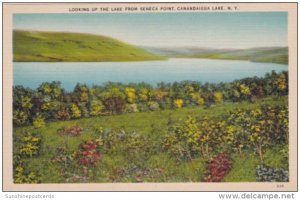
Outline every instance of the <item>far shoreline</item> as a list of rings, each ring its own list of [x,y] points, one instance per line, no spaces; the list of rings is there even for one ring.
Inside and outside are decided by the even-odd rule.
[[[27,61],[28,60],[22,61],[15,61],[14,59],[13,63],[118,63],[123,62],[127,63],[148,62],[154,62],[167,61],[171,59],[187,59],[206,60],[211,60],[230,61],[242,61],[256,63],[268,63],[275,64],[284,65],[288,66],[288,63],[265,61],[266,62],[252,60],[242,59],[233,59],[227,58],[229,59],[219,58],[204,58],[206,57],[200,58],[196,57],[182,56],[176,56],[174,57],[163,57],[162,59],[138,60],[119,60],[111,61],[113,60],[107,61],[98,61],[94,60],[88,61],[75,61],[77,60],[71,61]]]

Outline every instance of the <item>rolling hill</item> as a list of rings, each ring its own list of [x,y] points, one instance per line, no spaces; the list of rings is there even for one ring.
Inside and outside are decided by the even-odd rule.
[[[187,47],[141,47],[152,53],[158,55],[170,57],[175,57],[198,58],[216,59],[239,60],[248,60],[254,62],[266,62],[273,63],[288,64],[288,47],[267,47],[244,49],[217,49],[209,48]]]
[[[14,56],[13,58],[14,62],[91,62],[114,61],[133,61],[156,60],[163,59],[163,57],[149,53],[143,49],[130,45],[112,38],[98,35],[76,33],[56,32],[48,32],[30,31],[14,30],[13,35],[13,52]]]

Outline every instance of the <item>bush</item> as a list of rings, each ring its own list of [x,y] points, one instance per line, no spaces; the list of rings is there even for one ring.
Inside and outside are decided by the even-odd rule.
[[[97,165],[101,158],[101,155],[98,149],[97,150],[98,146],[97,142],[90,140],[80,144],[80,149],[76,154],[77,161],[79,165],[88,166],[93,166]]]
[[[27,122],[28,118],[28,115],[23,111],[18,110],[14,110],[13,113],[13,122],[14,124],[19,126],[23,125]]]
[[[104,108],[104,107],[101,101],[98,101],[94,100],[91,102],[90,111],[90,115],[93,116],[97,116],[101,115]]]
[[[216,92],[212,95],[214,95],[214,102],[218,104],[218,103],[222,103],[223,101],[223,94],[220,92]]]
[[[33,125],[36,129],[41,128],[45,126],[45,121],[43,117],[40,116],[36,117],[33,121]]]
[[[150,101],[152,102],[148,102],[149,109],[152,111],[156,111],[160,109],[160,107],[158,103],[156,102]]]
[[[81,116],[81,112],[77,105],[76,104],[72,104],[71,107],[71,114],[72,118],[80,118]]]
[[[204,179],[208,182],[220,182],[229,172],[231,170],[232,164],[231,158],[226,154],[225,153],[221,153],[216,156],[209,162],[208,167],[208,174],[206,178]]]
[[[142,112],[149,112],[150,110],[146,103],[139,103],[138,106],[139,111]]]
[[[125,108],[125,112],[128,113],[135,113],[139,112],[138,105],[136,104],[127,104]]]
[[[109,83],[102,85],[94,86],[90,88],[86,85],[77,84],[74,90],[68,93],[61,87],[59,82],[43,83],[35,90],[26,89],[22,86],[14,86],[13,91],[13,123],[17,126],[27,125],[31,122],[36,113],[40,113],[45,119],[50,120],[54,119],[63,120],[75,119],[92,116],[99,116],[103,111],[107,114],[120,114],[124,111],[126,104],[138,104],[138,110],[142,112],[146,112],[150,110],[158,110],[157,102],[161,109],[177,109],[185,106],[189,107],[205,105],[205,107],[210,107],[212,103],[232,102],[236,102],[244,100],[254,101],[258,98],[274,95],[278,97],[283,96],[288,94],[288,76],[287,72],[277,73],[274,70],[271,74],[267,74],[264,78],[259,79],[256,77],[238,80],[228,83],[211,84],[207,83],[202,84],[196,81],[186,81],[170,83],[164,83],[158,84],[158,87],[154,88],[145,83],[133,84]],[[126,107],[126,111],[132,112],[136,109]],[[68,113],[61,110],[66,108],[66,104]],[[146,102],[151,102],[148,106]]]
[[[38,155],[38,153],[40,149],[41,138],[35,134],[34,134],[30,132],[26,132],[26,134],[22,139],[22,144],[19,150],[20,155],[28,157],[32,157],[33,156]]]
[[[68,111],[64,110],[60,110],[62,111],[58,111],[56,115],[56,119],[60,120],[65,121],[70,119],[70,115]]]
[[[19,184],[35,184],[40,182],[37,175],[33,172],[30,172],[25,169],[22,165],[18,165],[15,169],[14,179],[14,183]]]
[[[148,156],[150,155],[149,148],[148,150],[149,142],[146,137],[145,137],[138,133],[133,131],[134,132],[126,132],[123,130],[122,130],[117,134],[120,142],[119,145],[119,146],[123,147],[121,149],[125,154],[128,160],[132,161],[136,161],[140,159],[144,159]]]
[[[79,103],[79,106],[78,104],[81,113],[81,117],[84,118],[86,118],[90,116],[90,115],[89,111],[85,102],[83,103]]]
[[[172,129],[174,129],[165,137],[163,147],[178,159],[187,159],[191,160],[192,157],[198,153],[200,149],[199,145],[199,141],[202,133],[195,119],[189,116],[187,120],[180,124],[175,125]]]
[[[174,107],[177,108],[177,109],[182,107],[184,103],[185,102],[181,99],[175,99],[173,102]]]
[[[288,182],[289,180],[289,172],[286,170],[280,168],[276,169],[268,167],[263,165],[259,165],[256,170],[256,180],[259,182]]]
[[[59,131],[58,129],[58,133],[61,135],[65,135],[74,137],[77,136],[81,135],[83,130],[82,128],[76,125],[69,127],[60,129]]]

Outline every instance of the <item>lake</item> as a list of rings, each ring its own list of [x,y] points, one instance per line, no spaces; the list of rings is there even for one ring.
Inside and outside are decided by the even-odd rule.
[[[17,62],[13,64],[14,81],[13,82],[14,85],[21,85],[35,89],[43,82],[60,81],[66,90],[71,91],[77,83],[85,83],[89,85],[98,84],[102,84],[108,81],[126,83],[131,83],[146,82],[154,86],[160,82],[171,82],[187,80],[215,83],[222,82],[229,82],[238,79],[255,76],[262,77],[268,72],[275,70],[277,73],[288,69],[287,65],[268,63],[258,63],[246,61],[219,60],[201,59],[189,59],[173,58],[168,60],[158,61],[128,62],[83,62],[79,63],[61,62],[57,63],[35,62]]]

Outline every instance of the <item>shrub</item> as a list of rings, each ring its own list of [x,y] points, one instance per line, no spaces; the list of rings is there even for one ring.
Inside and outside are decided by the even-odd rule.
[[[28,110],[32,108],[33,104],[31,102],[31,98],[26,96],[22,96],[20,100],[21,106],[23,109]]]
[[[24,111],[16,110],[14,111],[13,112],[13,123],[16,125],[21,126],[19,125],[23,125],[27,122],[28,116]]]
[[[206,178],[204,179],[208,182],[220,182],[229,172],[231,170],[232,164],[231,158],[225,153],[221,153],[216,156],[209,162],[208,167],[208,174]]]
[[[223,101],[223,94],[220,92],[216,92],[213,94],[214,98],[214,102],[217,103],[222,103]]]
[[[152,102],[148,102],[149,109],[152,111],[156,111],[160,109],[159,104],[157,102],[151,101]]]
[[[146,103],[139,103],[138,106],[139,111],[142,112],[149,112],[150,110]]]
[[[285,91],[287,87],[286,82],[285,75],[283,74],[281,74],[276,81],[276,84],[279,91]]]
[[[81,135],[83,130],[82,128],[76,125],[73,126],[64,128],[63,128],[59,130],[58,131],[59,134],[62,135],[72,136],[73,137]]]
[[[185,160],[191,160],[192,158],[191,153],[187,145],[183,142],[178,140],[175,134],[170,134],[166,136],[165,137],[163,141],[163,146],[164,150],[165,150],[178,161]]]
[[[37,129],[41,128],[45,126],[45,121],[43,117],[40,116],[36,117],[33,121],[33,126]]]
[[[169,109],[180,108],[184,106],[191,107],[198,105],[206,105],[206,107],[210,107],[212,103],[220,103],[224,101],[229,101],[236,102],[244,100],[254,101],[259,98],[271,95],[283,96],[288,94],[288,76],[287,72],[277,73],[273,70],[272,73],[268,74],[260,80],[256,77],[237,80],[230,83],[222,83],[216,84],[206,83],[202,84],[196,81],[186,81],[170,83],[160,83],[155,89],[145,83],[133,84],[109,83],[102,85],[94,86],[90,88],[86,85],[78,84],[72,92],[68,93],[61,87],[59,82],[45,83],[41,84],[36,90],[31,90],[22,86],[14,86],[13,91],[13,123],[17,126],[25,125],[29,124],[36,113],[41,113],[45,119],[49,119],[68,120],[69,118],[76,119],[83,117],[99,116],[103,110],[108,114],[120,114],[124,111],[126,104],[131,104],[135,103],[139,105],[139,111],[157,110],[157,106],[147,105],[148,102],[154,101],[159,103],[161,109]],[[66,112],[60,110],[67,105],[70,118]],[[146,104],[142,106],[138,104]]]
[[[126,102],[126,98],[125,96],[119,88],[115,87],[113,87],[102,94],[103,98],[103,103],[107,111],[111,113],[112,114],[121,114],[125,108]]]
[[[242,94],[246,97],[252,94],[251,93],[251,92],[249,87],[244,84],[241,84],[239,89],[240,89],[241,94]]]
[[[199,148],[203,156],[208,156],[213,152],[223,151],[227,146],[228,145],[223,142],[227,142],[230,136],[230,135],[227,134],[226,129],[226,122],[224,121],[216,121],[205,117],[205,118],[199,121],[199,126],[201,133],[201,135],[199,139]]]
[[[76,154],[77,161],[79,165],[88,166],[93,166],[97,165],[101,158],[101,155],[97,148],[98,148],[98,146],[97,142],[90,140],[88,141],[83,142],[85,143],[80,144],[80,149]]]
[[[134,103],[136,98],[136,92],[134,88],[127,87],[125,90],[125,91],[127,98],[127,102],[130,103]]]
[[[33,172],[30,172],[26,170],[25,169],[22,165],[18,165],[15,169],[14,178],[14,183],[19,184],[35,184],[41,182],[38,180],[38,176]]]
[[[134,132],[126,132],[123,130],[122,130],[118,132],[118,140],[120,141],[119,145],[122,146],[122,150],[125,154],[128,160],[132,161],[136,161],[139,159],[146,159],[144,158],[150,155],[148,147],[149,146],[149,142],[146,137],[145,137],[138,133],[133,131]]]
[[[90,114],[86,104],[85,102],[82,102],[78,104],[78,108],[79,107],[81,113],[81,117],[86,118],[90,116],[89,114]]]
[[[104,107],[101,101],[98,101],[94,100],[91,102],[90,111],[90,115],[93,116],[97,116],[101,115],[104,108]]]
[[[60,163],[65,168],[67,167],[72,163],[74,158],[72,154],[68,154],[67,147],[63,146],[64,147],[57,147],[55,151],[55,156],[50,160],[55,163]]]
[[[187,117],[189,118],[181,124],[178,124],[173,127],[173,129],[164,139],[163,145],[166,150],[173,155],[178,159],[188,159],[190,160],[193,156],[199,152],[199,141],[202,133],[198,126],[195,119],[191,117]]]
[[[40,147],[41,139],[37,135],[30,132],[26,132],[26,134],[22,139],[22,144],[19,150],[20,155],[24,156],[31,157],[38,154]]]
[[[231,113],[228,118],[228,124],[236,130],[233,133],[234,139],[232,143],[234,148],[234,149],[238,149],[241,154],[242,148],[249,147],[256,151],[262,163],[264,158],[264,153],[266,149],[274,144],[288,144],[288,110],[286,106],[270,106],[266,105],[259,108],[251,110],[238,110]]]
[[[136,104],[127,104],[125,108],[125,112],[128,113],[135,113],[139,112],[138,105]]]
[[[184,102],[182,99],[175,99],[173,102],[174,107],[177,108],[181,108],[183,106]]]
[[[288,171],[280,168],[278,169],[271,168],[263,165],[259,165],[256,169],[256,180],[259,182],[288,182],[289,180],[289,175]]]
[[[142,88],[139,90],[138,97],[141,102],[144,102],[148,101],[149,95],[149,90],[146,88]]]
[[[68,111],[64,110],[60,110],[62,111],[58,111],[56,115],[56,119],[58,119],[64,121],[69,120],[70,119],[70,115]]]
[[[193,101],[198,105],[200,105],[200,106],[205,104],[205,102],[204,97],[203,99],[199,93],[191,93],[190,95]]]
[[[77,105],[76,104],[72,104],[71,107],[71,114],[72,118],[80,118],[81,116],[81,112]]]

